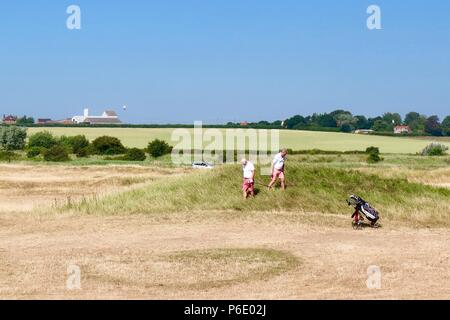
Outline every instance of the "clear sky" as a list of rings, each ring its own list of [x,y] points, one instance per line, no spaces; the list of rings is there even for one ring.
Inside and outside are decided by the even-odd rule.
[[[403,114],[411,110],[442,117],[450,113],[450,1],[440,0],[231,0],[75,0],[71,1],[53,0],[8,0],[0,3],[0,112],[46,118],[60,119],[82,113],[83,107],[90,107],[93,113],[100,113],[106,108],[116,109],[124,121],[135,123],[191,123],[196,120],[212,123],[284,119],[293,115],[332,111],[337,108],[347,109],[357,114],[372,116],[391,111]],[[367,30],[367,6],[375,4],[381,7],[382,30]],[[81,7],[81,30],[66,29],[67,6],[75,4]],[[125,113],[120,108],[125,104],[129,107]]]

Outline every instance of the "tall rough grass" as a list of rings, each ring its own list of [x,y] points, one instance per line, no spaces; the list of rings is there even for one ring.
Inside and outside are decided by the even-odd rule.
[[[352,209],[348,207],[345,201],[350,194],[358,194],[376,207],[380,212],[383,219],[403,221],[423,225],[441,225],[450,226],[450,189],[437,188],[416,183],[410,183],[406,179],[386,178],[371,174],[362,173],[354,170],[305,165],[298,163],[289,165],[287,172],[288,189],[284,192],[280,190],[269,191],[262,185],[257,185],[257,198],[244,201],[241,192],[241,170],[239,166],[228,165],[206,172],[197,172],[187,175],[168,178],[146,187],[91,201],[87,200],[63,209],[86,214],[144,214],[177,213],[196,211],[229,210],[245,213],[250,212],[288,211],[293,212],[318,212],[345,215],[351,214]],[[268,177],[257,176],[256,181],[265,185],[269,181]]]

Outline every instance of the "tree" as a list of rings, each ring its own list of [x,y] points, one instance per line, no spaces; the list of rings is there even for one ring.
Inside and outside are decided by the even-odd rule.
[[[349,133],[353,131],[353,127],[348,123],[345,123],[340,126],[340,131],[345,133]]]
[[[426,116],[422,115],[417,120],[412,122],[410,126],[411,129],[416,132],[425,132],[425,128],[426,118],[427,120]]]
[[[425,123],[425,132],[426,132],[434,136],[442,136],[442,130],[441,125],[439,121],[439,117],[435,115],[428,117]]]
[[[149,144],[147,148],[148,153],[153,157],[157,158],[158,157],[171,153],[173,148],[166,142],[162,140],[156,139],[149,143]]]
[[[426,117],[416,112],[409,112],[405,117],[404,124],[408,126],[415,132],[423,132],[425,131],[425,127]]]
[[[35,121],[33,117],[27,117],[26,115],[22,117],[17,119],[16,124],[19,125],[34,124]]]
[[[450,116],[447,116],[442,122],[441,126],[442,128],[443,134],[448,135],[446,136],[450,136]]]
[[[344,114],[344,115],[348,115],[352,116],[352,113],[349,111],[347,111],[342,109],[338,109],[333,111],[330,113],[331,116],[335,118],[336,116]]]
[[[282,121],[280,120],[276,120],[278,121],[275,121],[271,124],[274,126],[281,127],[282,123]]]
[[[102,136],[97,138],[92,142],[92,146],[93,150],[96,154],[105,155],[111,155],[124,154],[126,151],[126,149],[118,138],[114,137],[106,136]]]
[[[381,120],[376,120],[372,128],[374,131],[381,132],[392,132],[393,130],[393,125],[385,121]]]
[[[30,136],[28,144],[28,148],[37,147],[48,149],[58,144],[58,141],[51,133],[47,131],[42,131],[44,132],[38,132]]]
[[[396,113],[392,113],[388,112],[388,113],[383,114],[382,118],[384,122],[388,123],[392,125],[401,125],[402,123],[402,119],[400,114]]]
[[[322,127],[329,127],[329,128],[338,126],[337,125],[337,123],[333,116],[330,115],[330,114],[324,113],[326,114],[320,115],[318,117],[318,125]]]
[[[356,115],[358,116],[355,116],[356,121],[355,126],[358,129],[369,129],[370,127],[370,126],[369,122],[365,116],[361,115]]]
[[[378,116],[378,117],[373,118],[369,118],[368,120],[368,124],[370,129],[373,129],[374,126],[376,121],[380,121],[378,120],[382,121],[382,118]]]
[[[25,146],[26,136],[27,138],[27,133],[26,129],[14,126],[9,127],[2,127],[0,131],[0,147],[6,151],[19,150],[23,150]]]
[[[405,117],[404,124],[411,127],[412,129],[412,125],[417,122],[420,118],[421,117],[419,113],[415,112],[409,112]]]
[[[291,129],[300,124],[302,125],[306,125],[307,123],[306,119],[303,116],[297,115],[293,117],[286,120],[285,122],[285,126],[289,129]]]
[[[89,140],[83,135],[78,135],[76,136],[68,136],[70,137],[65,136],[61,136],[60,141],[61,144],[68,147],[72,153],[77,154],[83,149],[87,148],[89,145]]]
[[[342,127],[343,124],[346,124],[355,125],[357,121],[358,120],[354,117],[353,116],[351,112],[343,110],[336,110],[330,113],[330,114],[334,119],[336,122],[337,127]]]

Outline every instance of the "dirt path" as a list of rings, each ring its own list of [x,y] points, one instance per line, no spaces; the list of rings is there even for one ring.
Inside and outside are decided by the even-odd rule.
[[[0,298],[51,298],[78,299],[82,298],[209,299],[354,299],[450,299],[450,232],[446,230],[385,229],[354,231],[350,228],[338,227],[334,228],[284,222],[268,223],[233,220],[228,222],[209,220],[205,222],[178,223],[159,221],[151,217],[60,217],[56,218],[0,217]],[[241,276],[240,281],[232,281],[210,286],[197,286],[206,275],[199,271],[209,260],[188,260],[176,263],[160,257],[179,251],[222,249],[220,248],[273,249],[288,253],[297,258],[298,263],[290,269],[279,273],[267,273],[258,278],[249,276],[245,269],[269,267],[276,270],[277,261],[268,267],[260,261],[231,259],[226,266],[213,265],[207,275],[209,279],[221,280]],[[81,267],[81,290],[67,290],[67,267],[72,264]],[[366,285],[367,270],[370,265],[379,266],[382,273],[380,290],[369,290]]]

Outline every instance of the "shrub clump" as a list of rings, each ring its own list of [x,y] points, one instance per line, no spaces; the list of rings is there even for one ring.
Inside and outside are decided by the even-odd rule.
[[[69,155],[66,148],[60,145],[55,145],[52,147],[44,151],[44,160],[50,162],[63,162],[68,161],[70,160]]]
[[[378,153],[379,155],[380,151],[378,147],[370,146],[372,147],[368,147],[365,152],[368,154],[373,153]]]
[[[26,129],[21,128],[14,126],[10,127],[2,127],[0,131],[0,147],[5,150],[9,151],[16,150],[23,150],[25,146],[25,142],[27,135]]]
[[[0,161],[4,161],[11,162],[11,161],[19,159],[19,155],[16,153],[12,151],[8,150],[2,150],[4,151],[0,151]]]
[[[39,147],[32,147],[28,149],[27,154],[27,158],[31,159],[34,158],[38,157],[46,149],[43,149]]]
[[[439,143],[431,143],[422,150],[421,155],[424,156],[442,156],[446,154],[448,149],[449,149],[447,146]]]
[[[88,158],[91,154],[91,148],[87,147],[85,147],[80,149],[75,153],[77,157],[78,158]]]
[[[160,157],[166,154],[170,154],[172,152],[173,148],[173,147],[163,140],[156,139],[149,143],[149,144],[147,148],[147,152],[153,157],[155,158]]]
[[[44,132],[39,132],[34,134],[30,136],[28,143],[28,148],[37,147],[42,148],[49,149],[58,144],[58,142],[57,138],[52,135],[53,134],[47,131],[42,131]]]
[[[60,139],[60,143],[70,149],[71,152],[78,155],[81,151],[83,149],[87,148],[89,145],[89,140],[83,135],[77,135],[75,136],[62,136]]]
[[[122,158],[122,160],[129,161],[143,161],[146,159],[146,155],[144,151],[140,149],[136,148],[132,148],[127,150],[125,155]]]
[[[380,158],[380,151],[378,147],[375,147],[371,146],[366,149],[366,153],[368,154],[367,162],[370,163],[377,163],[384,160],[381,156]]]
[[[118,138],[114,137],[106,136],[96,138],[92,143],[92,146],[95,153],[101,155],[111,155],[124,154],[126,151],[126,149]]]

